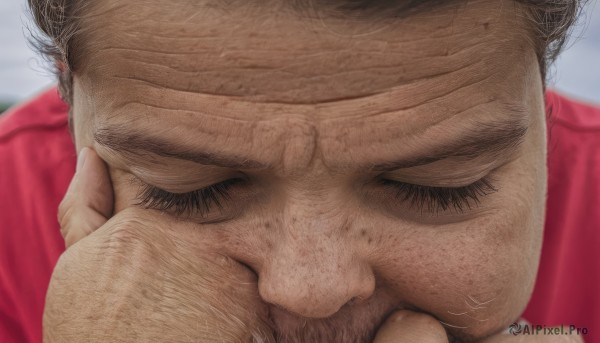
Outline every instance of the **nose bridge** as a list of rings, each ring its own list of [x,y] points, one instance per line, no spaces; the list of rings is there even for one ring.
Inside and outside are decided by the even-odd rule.
[[[277,305],[301,316],[313,318],[322,318],[330,316],[336,312],[346,303],[354,298],[368,298],[374,290],[374,278],[366,262],[359,259],[352,248],[351,241],[342,235],[344,225],[348,225],[347,214],[325,206],[313,197],[311,202],[296,201],[288,204],[283,212],[283,224],[281,237],[275,244],[272,254],[259,273],[259,290],[264,300]]]
[[[334,206],[337,202],[333,197],[332,192],[324,189],[317,189],[313,190],[304,190],[292,191],[285,204],[282,212],[283,234],[291,236],[294,239],[313,239],[321,234],[325,234],[330,237],[334,231],[338,231],[345,221],[346,213],[341,209]]]

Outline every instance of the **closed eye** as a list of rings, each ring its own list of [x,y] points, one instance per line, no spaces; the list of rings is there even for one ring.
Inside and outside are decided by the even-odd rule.
[[[438,213],[443,211],[452,210],[458,213],[462,213],[466,210],[479,205],[481,198],[499,190],[493,186],[492,181],[487,177],[485,177],[469,185],[458,187],[439,187],[418,185],[385,179],[380,180],[381,184],[394,192],[397,199],[403,202],[408,202],[411,208],[415,209],[421,212],[425,211],[433,213]]]
[[[148,209],[154,209],[162,211],[170,211],[177,215],[187,214],[190,215],[199,215],[203,218],[207,216],[211,209],[215,206],[221,210],[224,204],[231,199],[230,189],[246,181],[240,178],[233,178],[204,188],[185,193],[172,193],[147,184],[143,185],[137,197],[140,201],[136,204]]]
[[[488,176],[468,185],[459,187],[444,187],[417,185],[388,179],[379,179],[380,184],[393,192],[396,199],[402,202],[409,202],[410,208],[422,212],[437,213],[450,210],[460,213],[479,205],[481,198],[498,191],[493,185]],[[231,200],[231,189],[247,181],[242,178],[233,178],[209,186],[204,188],[185,193],[172,193],[151,185],[145,184],[141,187],[137,197],[140,201],[136,204],[145,208],[171,212],[176,215],[186,214],[191,215],[199,215],[204,218],[215,206],[221,210],[226,202]]]

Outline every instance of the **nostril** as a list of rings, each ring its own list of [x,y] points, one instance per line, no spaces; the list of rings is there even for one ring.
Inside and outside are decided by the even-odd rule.
[[[241,261],[242,260],[234,259],[234,261],[235,261],[241,265],[241,266],[246,268],[247,269],[252,273],[254,274],[257,279],[258,279],[259,276],[257,271],[253,267],[246,263]]]
[[[361,304],[362,303],[366,300],[366,298],[362,296],[355,296],[351,298],[347,303],[349,305]]]
[[[271,312],[278,314],[279,316],[292,317],[302,317],[302,315],[286,308],[285,307],[278,304],[270,304],[271,310]]]

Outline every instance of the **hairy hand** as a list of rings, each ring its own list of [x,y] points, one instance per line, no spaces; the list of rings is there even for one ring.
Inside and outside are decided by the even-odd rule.
[[[48,290],[44,315],[44,342],[155,342],[232,342],[271,341],[269,330],[261,318],[265,317],[265,310],[258,296],[255,275],[243,266],[211,249],[211,244],[192,225],[173,228],[160,227],[154,224],[159,213],[137,209],[125,209],[106,221],[112,211],[112,188],[104,164],[92,150],[83,149],[83,160],[60,208],[59,218],[68,248],[58,261]]]

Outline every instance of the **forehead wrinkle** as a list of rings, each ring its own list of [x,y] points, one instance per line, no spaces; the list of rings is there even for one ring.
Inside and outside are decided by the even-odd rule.
[[[131,98],[136,100],[121,100],[117,92],[108,98],[113,99],[114,105],[110,112],[131,104],[137,104],[176,111],[192,111],[206,116],[223,117],[233,120],[254,121],[258,122],[271,120],[275,117],[289,117],[297,116],[317,122],[348,118],[365,118],[386,115],[432,103],[437,99],[445,98],[464,87],[487,80],[490,76],[480,80],[463,80],[463,78],[453,76],[457,71],[440,74],[436,77],[449,77],[448,82],[444,84],[436,79],[424,79],[421,84],[411,84],[386,91],[354,98],[341,99],[313,104],[288,104],[279,102],[251,101],[243,98],[227,96],[216,94],[204,94],[186,89],[174,89],[153,82],[132,77],[112,76],[105,80],[105,84],[102,88],[103,92],[111,92],[115,88],[111,86],[110,79],[129,81],[137,84],[130,84],[127,88]],[[413,90],[424,88],[435,90],[437,86],[438,90],[433,98],[430,94],[414,94]],[[171,108],[165,105],[170,103],[177,104],[178,108]],[[478,65],[470,65],[460,69],[475,68]],[[455,83],[455,87],[449,87],[447,83]],[[206,109],[198,112],[199,108]]]
[[[375,118],[379,116],[394,115],[401,111],[414,110],[420,107],[448,97],[454,93],[464,88],[476,85],[488,81],[492,76],[487,75],[474,80],[457,77],[453,77],[456,72],[464,72],[467,68],[472,68],[476,65],[468,65],[458,69],[458,70],[445,72],[423,79],[421,84],[416,85],[415,83],[409,84],[404,87],[399,86],[383,92],[345,101],[339,101],[320,103],[316,105],[320,115],[318,116],[324,121],[336,121],[340,119],[351,118],[363,119],[366,118]],[[434,85],[438,85],[444,82],[437,78],[446,77],[450,78],[449,82],[455,81],[450,86],[444,85],[438,92],[433,95],[415,95],[411,90],[421,87],[431,91],[436,89]],[[332,117],[326,114],[330,110],[341,114],[338,116]],[[406,94],[412,94],[412,101],[397,101],[397,99],[408,100]]]
[[[144,74],[128,72],[113,72],[107,76],[105,71],[95,73],[102,74],[104,78],[124,79],[144,81],[158,87],[194,93],[199,93],[195,88],[201,84],[196,82],[195,86],[190,87],[188,80],[209,80],[217,78],[224,73],[228,75],[224,82],[235,74],[246,74],[251,78],[251,74],[262,75],[255,81],[259,84],[266,79],[265,72],[273,73],[272,77],[281,79],[295,77],[298,82],[303,80],[310,82],[317,80],[323,81],[331,77],[358,80],[364,79],[369,74],[398,74],[398,68],[406,68],[395,63],[388,66],[350,67],[343,70],[327,73],[318,73],[314,70],[311,74],[301,75],[289,70],[302,62],[287,64],[281,67],[252,64],[245,66],[224,66],[208,69],[198,69],[194,67],[184,65],[144,61],[135,58],[135,65],[130,65],[134,70],[143,66]],[[320,106],[329,102],[333,103],[354,98],[361,98],[382,92],[388,89],[378,88],[363,91],[359,94],[333,97],[320,99],[316,98],[306,102],[299,100],[288,100],[276,101],[262,100],[268,97],[260,87],[256,88],[253,86],[246,91],[247,95],[232,93],[225,93],[217,89],[213,91],[205,89],[199,92],[214,95],[241,97],[248,97],[250,102],[301,104],[316,104]],[[474,62],[467,61],[461,65],[414,78],[403,80],[397,80],[391,89],[405,85],[418,83],[437,77],[449,77],[454,74],[462,72],[472,66],[475,67],[481,65],[480,61]],[[162,75],[170,75],[171,78],[177,76],[180,82],[174,84],[164,82]],[[132,57],[122,56],[121,61],[133,61]],[[297,91],[292,87],[287,92]],[[313,61],[307,61],[303,64],[315,63]],[[483,68],[480,73],[485,74]],[[281,91],[282,96],[287,93]],[[122,68],[127,71],[131,68]],[[114,59],[106,59],[114,62]],[[182,84],[188,85],[182,88]]]
[[[448,90],[447,86],[444,86],[446,93],[434,98],[413,96],[413,100],[421,100],[415,105],[403,100],[413,92],[400,90],[392,90],[388,92],[354,99],[347,99],[331,102],[320,103],[316,105],[308,105],[298,104],[290,105],[278,103],[254,102],[222,96],[208,96],[185,90],[180,90],[174,93],[182,93],[189,94],[191,98],[198,98],[193,112],[206,116],[210,116],[214,118],[223,117],[235,120],[259,122],[264,121],[270,121],[275,117],[298,117],[302,120],[315,123],[347,118],[363,118],[382,116],[395,116],[398,112],[414,107],[431,104],[436,100],[454,93],[456,89]],[[141,101],[127,101],[121,104],[120,107],[138,103],[142,105],[162,109],[167,109],[171,111],[182,112],[181,108],[169,108],[165,105],[171,100],[181,106],[182,102],[171,96],[173,90],[160,85],[154,85],[149,82],[137,80],[139,82],[148,84],[161,91],[168,91],[169,95],[161,96],[157,94],[152,94],[149,99],[164,99],[169,101],[159,101],[154,104]],[[204,107],[211,104],[218,105],[205,111],[197,111],[198,106]],[[439,81],[431,79],[426,81],[433,86],[440,85]],[[140,93],[148,94],[148,89],[144,88]],[[472,84],[458,86],[459,90]],[[451,77],[456,83],[461,78]],[[389,99],[402,100],[392,102]],[[471,107],[482,103],[478,102]],[[452,72],[445,75],[452,75]],[[219,110],[214,111],[215,107]]]
[[[258,34],[259,40],[255,37],[248,37],[248,33],[237,33],[219,45],[209,34],[202,34],[204,26],[198,25],[197,30],[184,25],[176,25],[168,32],[179,35],[183,29],[183,34],[199,33],[199,43],[190,45],[189,40],[184,40],[174,46],[178,39],[168,39],[169,43],[161,44],[165,41],[152,37],[143,40],[136,36],[136,41],[129,39],[130,34],[123,39],[111,41],[116,45],[127,43],[131,48],[136,46],[141,50],[153,50],[152,54],[163,52],[172,57],[182,57],[177,61],[163,63],[178,70],[198,71],[198,74],[190,73],[188,78],[171,76],[169,81],[160,75],[150,72],[144,68],[138,68],[141,75],[135,75],[137,69],[124,66],[125,76],[134,76],[176,88],[184,83],[188,89],[212,94],[255,95],[262,97],[260,101],[278,97],[285,98],[287,102],[313,102],[326,99],[325,92],[334,92],[338,94],[331,94],[330,99],[342,99],[348,96],[371,94],[386,88],[402,79],[409,81],[409,74],[417,71],[426,72],[433,70],[432,65],[447,66],[455,54],[469,56],[473,60],[478,60],[475,53],[460,53],[466,49],[465,45],[476,46],[478,39],[468,39],[465,29],[448,32],[436,26],[439,44],[432,44],[431,32],[421,33],[417,30],[411,34],[379,35],[359,40],[349,39],[340,44],[340,37],[325,39],[323,35],[312,37],[317,39],[308,39],[304,36],[298,37],[291,41],[288,36],[282,37],[277,33],[285,30],[289,26],[283,26],[278,30],[268,30],[274,21],[270,20],[251,30],[253,34]],[[309,46],[308,55],[316,54],[314,58],[321,60],[324,55],[323,50],[335,46],[338,52],[345,43],[347,52],[364,53],[363,49],[368,50],[374,45],[380,46],[381,52],[378,58],[358,57],[351,64],[345,65],[348,56],[328,62],[326,67],[321,61],[312,61],[310,56],[298,61],[298,52],[306,53]],[[336,74],[346,82],[339,81],[337,87],[318,86],[311,95],[302,96],[298,90],[299,85],[293,84],[295,71],[298,75],[296,81],[304,83],[308,80],[316,85],[330,83],[324,78]],[[429,58],[433,55],[439,55],[446,59],[446,63],[431,63],[431,60],[423,61],[427,68],[407,64],[403,54],[422,52]],[[205,32],[214,32],[214,36],[222,38],[232,30],[228,28],[214,27],[215,22],[208,21]],[[267,86],[273,82],[268,82],[260,68],[273,70],[273,75],[267,77],[271,80],[284,82],[283,88],[273,84],[271,90]],[[215,55],[207,56],[198,64],[196,59],[189,59],[190,53],[199,55],[210,54],[211,50]],[[396,70],[385,70],[385,65],[394,59],[403,61],[390,64],[394,66],[400,64]],[[108,54],[101,58],[96,58],[96,64],[114,60]],[[133,28],[147,31],[142,23],[133,23]],[[149,58],[142,58],[142,62],[159,64]],[[370,79],[371,81],[361,84],[355,84],[359,79]],[[497,45],[494,41],[487,39],[486,44]],[[338,46],[323,43],[338,41]],[[268,66],[260,59],[268,58]],[[324,70],[317,70],[318,66],[323,64]],[[300,73],[294,68],[307,69]],[[344,64],[343,68],[336,70],[340,64]],[[419,39],[427,39],[418,45]],[[352,83],[357,85],[355,89],[351,89]],[[129,29],[129,24],[120,23]],[[286,49],[277,49],[282,44]],[[157,70],[159,74],[169,72]],[[489,32],[482,35],[489,38]],[[282,57],[286,50],[288,57]],[[153,11],[161,9],[157,5]],[[360,71],[360,75],[350,74]],[[247,41],[241,46],[237,43]],[[379,87],[373,83],[382,83]],[[347,94],[344,85],[348,85]],[[443,27],[450,27],[444,22]],[[256,75],[248,74],[256,71]],[[310,100],[302,100],[303,96]],[[258,82],[265,85],[257,86]],[[309,74],[312,69],[312,79]],[[222,24],[220,18],[217,23]],[[457,57],[456,60],[465,60]]]
[[[454,38],[459,40],[463,35],[469,39],[468,33],[455,33],[446,35],[439,35],[435,37],[412,38],[389,40],[373,38],[368,40],[362,39],[336,39],[337,45],[346,44],[342,50],[342,46],[321,45],[312,47],[301,45],[297,52],[287,48],[275,48],[273,42],[282,43],[271,37],[267,37],[263,39],[269,39],[270,47],[262,47],[251,52],[256,53],[263,52],[267,57],[267,54],[279,53],[281,57],[286,56],[288,60],[282,59],[287,67],[294,67],[299,59],[319,57],[330,54],[338,54],[342,51],[352,51],[353,55],[364,55],[368,56],[377,55],[382,58],[391,57],[405,58],[412,56],[406,51],[410,48],[417,48],[424,42],[438,42],[447,38]],[[116,52],[143,52],[151,54],[170,56],[182,56],[197,55],[202,52],[215,52],[214,47],[204,48],[198,45],[194,46],[195,51],[190,51],[190,44],[186,42],[181,45],[187,51],[177,51],[171,44],[168,49],[151,49],[147,45],[131,47],[113,44],[98,47],[94,52],[98,54]],[[459,54],[471,54],[469,50],[487,42],[468,39],[457,45],[449,45],[443,49],[435,50],[429,55],[419,57],[428,57],[437,56],[449,58]],[[248,49],[242,49],[234,45],[230,47],[220,45],[217,51],[220,55],[225,52],[226,47],[229,53],[237,51],[248,51]],[[198,40],[192,37],[186,38],[176,37],[172,40],[192,40],[198,44]],[[203,39],[214,41],[222,42],[224,38],[218,37]],[[230,39],[229,44],[237,39]],[[160,36],[156,34],[152,34],[153,37]],[[410,43],[416,46],[406,46]],[[458,58],[459,62],[465,58]],[[297,54],[299,50],[303,55]],[[248,38],[237,38],[240,40]],[[165,45],[161,43],[160,47]]]
[[[203,118],[210,119],[213,124],[219,121],[223,122],[219,125],[226,126],[234,124],[249,125],[253,128],[257,128],[261,125],[276,125],[277,122],[288,120],[311,122],[309,117],[299,113],[292,113],[284,111],[280,112],[274,111],[270,112],[262,111],[265,115],[258,117],[251,115],[253,113],[241,113],[241,111],[235,111],[229,112],[221,110],[222,111],[200,110],[201,109],[192,110],[170,107],[166,105],[159,105],[151,104],[138,100],[128,100],[111,106],[110,115],[100,115],[106,119],[121,118],[126,116],[128,121],[158,119],[163,117],[169,113],[177,117],[169,117],[169,123],[173,124],[173,119],[180,118],[184,116],[191,118],[189,122],[184,124],[187,127],[197,126],[198,129],[209,128],[203,123],[192,124]],[[161,114],[149,114],[148,109],[165,112]],[[128,109],[137,106],[147,109]],[[243,115],[234,116],[230,115],[236,112]]]

